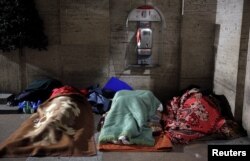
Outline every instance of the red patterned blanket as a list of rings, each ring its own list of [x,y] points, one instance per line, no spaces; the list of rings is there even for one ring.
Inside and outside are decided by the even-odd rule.
[[[233,137],[235,130],[237,128],[237,123],[231,120],[226,120],[221,114],[219,109],[215,103],[209,97],[204,95],[197,89],[193,87],[193,89],[186,91],[182,96],[176,97],[169,101],[166,107],[166,112],[163,116],[164,127],[166,132],[166,135],[170,138],[173,143],[187,143],[192,140],[200,138],[208,135],[217,133],[218,134],[227,138]]]

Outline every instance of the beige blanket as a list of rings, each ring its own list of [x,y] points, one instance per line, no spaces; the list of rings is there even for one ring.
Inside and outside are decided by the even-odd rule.
[[[96,150],[94,141],[93,136],[94,126],[94,122],[91,107],[85,98],[80,95],[72,94],[74,95],[61,95],[51,99],[42,104],[38,109],[38,111],[25,121],[22,124],[13,134],[2,143],[0,145],[0,157],[42,156],[87,156],[96,154]]]

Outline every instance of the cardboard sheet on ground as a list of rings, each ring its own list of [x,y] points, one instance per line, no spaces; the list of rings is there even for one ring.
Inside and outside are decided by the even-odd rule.
[[[165,135],[163,134],[155,138],[155,144],[154,146],[150,146],[134,145],[121,145],[109,143],[103,144],[98,144],[98,150],[103,151],[109,152],[116,151],[120,151],[140,152],[154,152],[171,151],[172,149],[172,144],[168,137]]]

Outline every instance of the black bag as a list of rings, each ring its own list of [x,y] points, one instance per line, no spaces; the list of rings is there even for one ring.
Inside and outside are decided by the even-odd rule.
[[[39,99],[42,103],[43,102],[48,99],[51,93],[54,88],[58,88],[63,86],[61,82],[55,79],[51,79],[47,78],[46,79],[42,79],[33,81],[25,90],[16,95],[13,99],[8,102],[8,105],[16,106],[19,102],[26,101],[30,101],[37,102]]]

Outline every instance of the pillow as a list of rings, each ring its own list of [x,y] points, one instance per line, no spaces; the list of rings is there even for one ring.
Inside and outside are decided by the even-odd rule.
[[[105,85],[104,84],[103,90],[107,91],[111,91],[116,92],[122,90],[133,90],[131,86],[130,86],[125,82],[121,80],[117,79],[119,78],[111,77]]]

